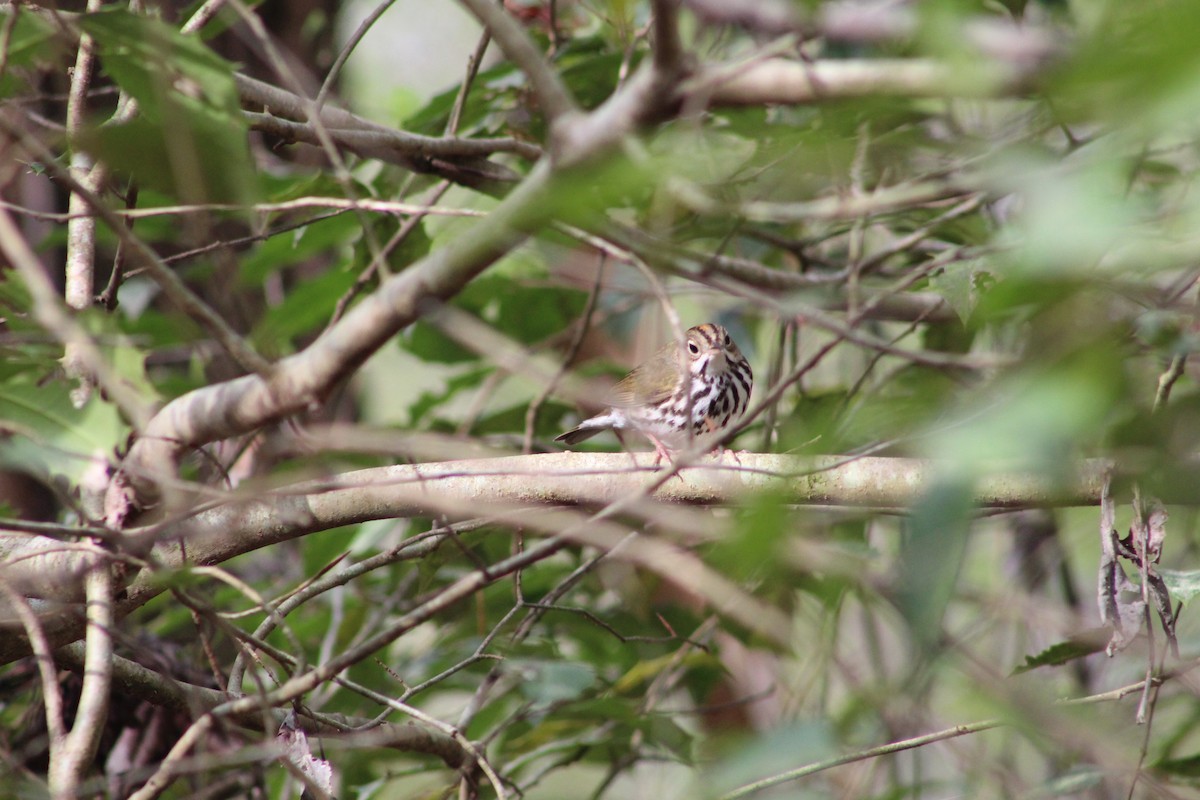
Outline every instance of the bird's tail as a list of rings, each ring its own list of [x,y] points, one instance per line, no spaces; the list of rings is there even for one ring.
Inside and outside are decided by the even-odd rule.
[[[570,445],[576,444],[592,437],[604,430],[606,426],[596,426],[588,425],[586,422],[556,437],[555,441]]]
[[[625,419],[618,409],[610,409],[605,412],[581,421],[579,425],[557,437],[555,441],[564,443],[568,445],[572,445],[592,437],[603,431],[619,427],[624,427]]]

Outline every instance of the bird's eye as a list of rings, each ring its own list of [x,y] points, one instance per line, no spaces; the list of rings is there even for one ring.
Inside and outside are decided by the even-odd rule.
[[[724,338],[724,346],[728,348],[731,344],[731,339],[727,332]]]
[[[688,349],[691,354],[695,355],[699,353],[699,346],[693,341],[688,341]]]

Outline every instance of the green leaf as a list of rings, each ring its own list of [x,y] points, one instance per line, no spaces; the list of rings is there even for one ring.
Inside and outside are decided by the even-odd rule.
[[[1163,759],[1153,763],[1152,767],[1155,771],[1188,778],[1200,778],[1200,753],[1189,756],[1178,758]]]
[[[81,134],[77,144],[148,186],[190,203],[213,202],[246,203],[256,194],[255,171],[247,146],[246,128],[233,75],[233,65],[216,55],[197,37],[184,35],[165,22],[116,9],[81,16],[79,25],[95,39],[105,69],[140,106],[139,117],[123,124],[94,126]]]
[[[1054,644],[1037,654],[1026,657],[1024,663],[1016,667],[1011,674],[1016,675],[1044,666],[1058,666],[1104,650],[1111,636],[1111,631],[1105,628],[1094,628],[1071,637],[1065,641]]]
[[[974,312],[978,297],[978,288],[980,284],[980,272],[986,272],[984,260],[971,260],[949,265],[929,278],[930,288],[942,297],[964,324],[968,321]]]
[[[538,704],[550,704],[574,699],[580,696],[597,682],[594,668],[589,664],[561,661],[551,661],[515,659],[508,662],[509,668],[517,671],[523,677],[520,685],[522,694],[531,701]]]
[[[355,281],[356,276],[344,268],[333,267],[328,271],[310,280],[300,282],[287,294],[283,302],[269,310],[255,329],[253,339],[267,350],[286,352],[295,338],[312,332],[322,326],[330,319],[337,302]]]
[[[655,679],[665,670],[677,669],[681,664],[689,668],[713,663],[712,657],[704,653],[696,652],[687,655],[681,662],[676,653],[670,653],[654,658],[639,661],[623,674],[612,686],[612,691],[619,695],[632,694]]]
[[[1104,771],[1098,767],[1087,765],[1079,765],[1062,774],[1049,780],[1042,786],[1040,791],[1029,794],[1035,797],[1066,797],[1075,798],[1088,795],[1087,790],[1101,785],[1105,775]]]
[[[1177,126],[1195,127],[1194,105],[1200,96],[1200,51],[1195,46],[1195,31],[1200,30],[1200,5],[1190,0],[1164,0],[1151,6],[1137,3],[1097,3],[1103,11],[1090,35],[1084,38],[1054,87],[1056,104],[1061,98],[1074,113],[1088,112],[1118,126],[1159,132]]]
[[[70,398],[70,387],[63,381],[51,381],[40,385],[30,382],[22,376],[0,384],[0,429],[12,435],[0,441],[0,463],[19,468],[45,478],[65,477],[72,486],[77,485],[85,471],[91,467],[94,458],[111,460],[118,446],[124,442],[128,433],[115,407],[95,393],[83,408],[76,409]]]
[[[1171,598],[1186,605],[1194,597],[1200,593],[1200,570],[1182,571],[1166,569],[1159,569],[1158,573],[1168,588]]]
[[[966,549],[972,508],[972,484],[961,475],[945,475],[934,479],[914,505],[902,539],[897,604],[917,642],[926,647],[934,646],[940,638],[944,613],[951,600]]]
[[[8,69],[0,86],[0,97],[10,96],[17,87],[17,80],[13,77],[11,67],[24,66],[36,63],[54,63],[63,52],[62,37],[58,36],[51,25],[32,13],[19,13],[7,44],[6,55]],[[0,25],[8,24],[9,14],[0,14]]]

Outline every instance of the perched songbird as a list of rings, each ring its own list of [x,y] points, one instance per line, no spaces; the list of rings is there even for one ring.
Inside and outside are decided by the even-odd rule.
[[[681,352],[676,342],[669,343],[630,373],[613,388],[607,401],[609,409],[582,422],[556,439],[570,446],[608,429],[637,431],[653,441],[658,459],[670,460],[671,452],[687,448],[693,442],[709,446],[737,421],[746,410],[752,387],[752,369],[723,326],[707,323],[690,328],[686,334],[686,350]]]

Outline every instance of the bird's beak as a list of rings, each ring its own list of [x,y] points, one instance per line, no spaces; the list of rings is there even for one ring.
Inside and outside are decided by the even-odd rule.
[[[726,355],[723,348],[718,347],[716,348],[710,348],[709,353],[710,357],[709,362],[712,367],[722,371],[726,366]]]

